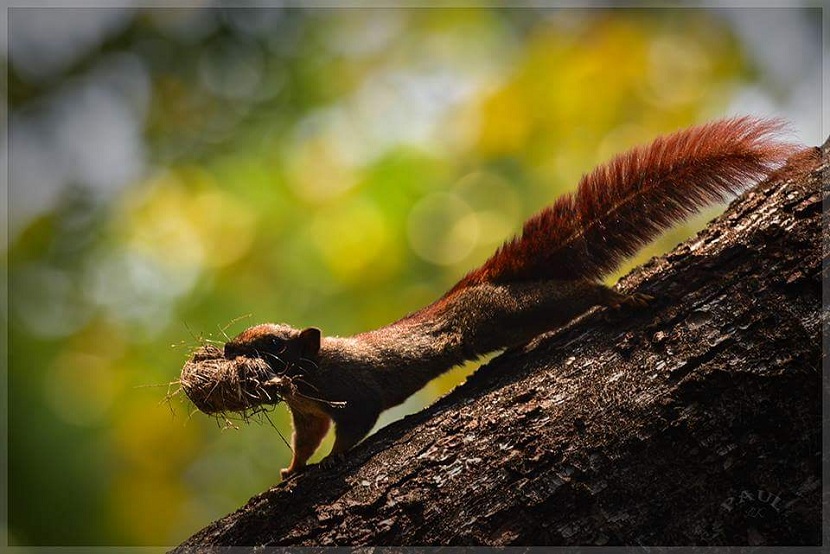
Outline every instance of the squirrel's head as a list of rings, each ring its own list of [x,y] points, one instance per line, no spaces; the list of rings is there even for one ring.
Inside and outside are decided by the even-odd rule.
[[[321,334],[318,328],[309,328],[298,330],[286,325],[268,324],[261,324],[249,328],[242,332],[224,345],[224,355],[228,360],[240,356],[261,358],[268,362],[279,374],[288,371],[295,367],[300,368],[307,366],[308,362],[315,364],[319,361]]]

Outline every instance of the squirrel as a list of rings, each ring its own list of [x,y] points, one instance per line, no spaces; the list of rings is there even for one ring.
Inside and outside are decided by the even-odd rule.
[[[293,460],[281,473],[283,480],[302,471],[334,421],[336,438],[330,454],[321,462],[324,467],[333,465],[369,433],[382,412],[403,402],[434,378],[461,363],[495,351],[524,344],[540,334],[559,328],[595,306],[615,307],[644,305],[652,298],[643,293],[623,294],[602,284],[599,280],[670,226],[770,175],[795,149],[775,137],[784,128],[782,121],[749,117],[733,117],[678,131],[619,155],[582,177],[575,192],[561,197],[525,222],[521,234],[503,244],[483,265],[467,274],[437,301],[386,326],[349,337],[323,337],[317,328],[296,329],[283,324],[263,324],[250,327],[224,345],[224,358],[244,356],[266,359],[277,375],[270,383],[290,408],[294,431],[292,437]]]

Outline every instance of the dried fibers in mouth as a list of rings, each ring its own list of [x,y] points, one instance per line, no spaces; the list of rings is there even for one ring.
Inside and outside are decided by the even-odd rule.
[[[237,412],[244,415],[266,404],[275,404],[282,400],[268,383],[276,375],[265,360],[260,358],[238,357],[227,360],[220,349],[210,344],[199,348],[184,365],[180,378],[180,384],[186,395],[200,411],[209,415],[231,412]]]

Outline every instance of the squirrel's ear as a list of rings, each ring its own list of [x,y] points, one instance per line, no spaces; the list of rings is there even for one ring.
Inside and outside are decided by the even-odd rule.
[[[300,332],[299,337],[301,348],[301,355],[310,358],[317,358],[320,349],[321,333],[318,328],[311,327],[305,329]]]

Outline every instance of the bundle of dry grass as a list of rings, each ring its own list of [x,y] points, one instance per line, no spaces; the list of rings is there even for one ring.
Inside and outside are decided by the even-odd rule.
[[[221,349],[211,345],[204,345],[194,352],[182,369],[179,384],[187,396],[200,411],[208,415],[236,412],[245,418],[251,414],[260,410],[265,405],[272,405],[281,401],[272,380],[277,376],[265,361],[259,358],[239,357],[230,360],[225,358]]]

